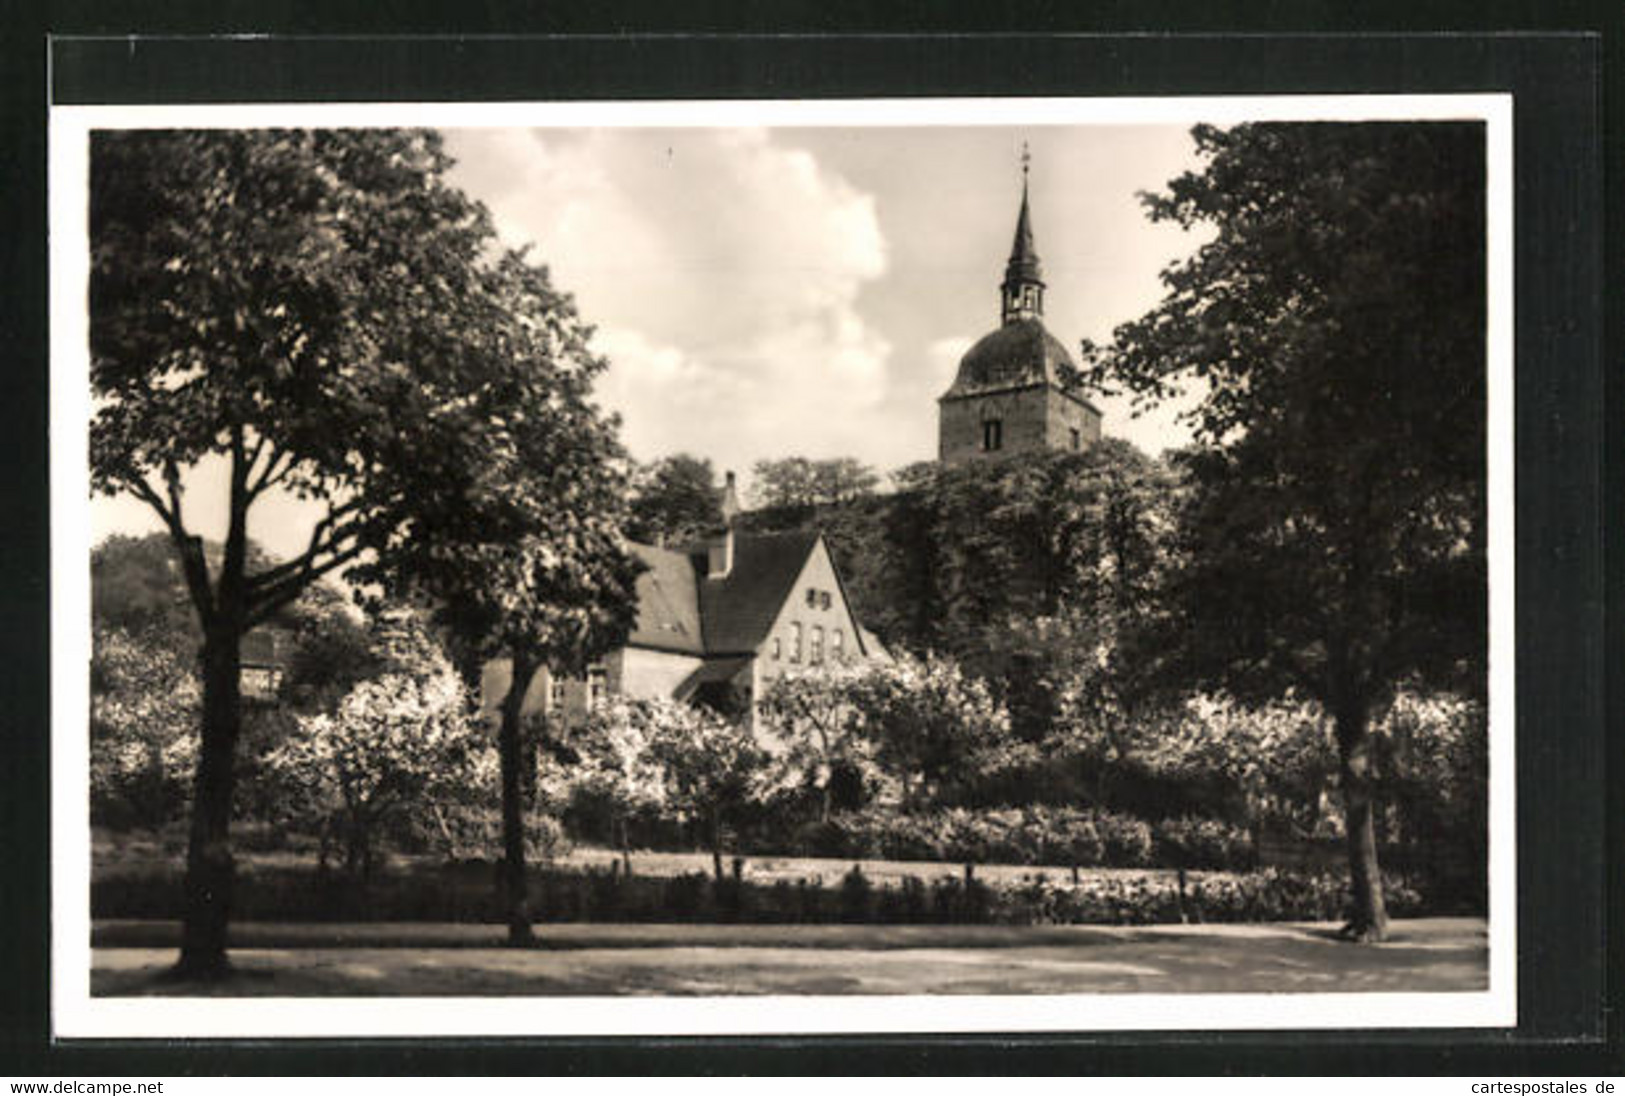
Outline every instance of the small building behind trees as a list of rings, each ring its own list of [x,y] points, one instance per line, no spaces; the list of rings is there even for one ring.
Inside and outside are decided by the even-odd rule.
[[[606,698],[669,699],[704,705],[725,714],[754,716],[754,702],[769,681],[788,672],[843,665],[884,656],[877,640],[859,622],[823,534],[813,530],[753,534],[736,529],[738,504],[731,472],[723,501],[724,527],[699,543],[678,549],[633,543],[632,552],[645,568],[637,581],[637,617],[627,643],[590,666],[584,679],[539,670],[525,697],[522,711],[575,723]],[[481,705],[493,720],[511,674],[506,660],[496,659],[484,665]]]

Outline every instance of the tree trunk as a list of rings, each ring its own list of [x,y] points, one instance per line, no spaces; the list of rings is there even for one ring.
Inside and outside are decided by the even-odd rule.
[[[1340,781],[1345,808],[1345,824],[1351,883],[1352,915],[1342,934],[1351,939],[1373,942],[1386,938],[1388,923],[1374,829],[1374,796],[1368,714],[1365,704],[1345,701],[1334,714],[1336,736],[1339,749]]]
[[[627,816],[623,813],[618,816],[619,843],[625,875],[629,878],[633,875],[632,863],[630,857],[628,823]]]
[[[502,820],[504,852],[502,882],[511,944],[526,944],[532,940],[531,920],[528,899],[525,859],[523,749],[521,738],[521,720],[523,700],[538,667],[537,663],[515,652],[512,662],[512,677],[508,693],[502,702],[499,741],[502,794]]]
[[[715,879],[720,883],[725,880],[721,848],[722,842],[722,831],[720,811],[714,808],[710,815],[710,839]]]
[[[229,832],[234,780],[233,762],[241,727],[240,690],[240,636],[235,626],[227,623],[208,630],[201,654],[203,677],[203,719],[199,761],[195,779],[185,881],[186,904],[180,956],[174,974],[187,979],[220,979],[231,972],[226,950],[234,871]]]

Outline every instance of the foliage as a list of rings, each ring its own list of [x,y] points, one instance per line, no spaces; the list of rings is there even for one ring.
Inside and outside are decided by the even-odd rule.
[[[1181,550],[1157,610],[1146,615],[1134,653],[1173,680],[1260,700],[1296,693],[1321,703],[1335,723],[1349,823],[1358,933],[1380,937],[1386,921],[1376,880],[1370,722],[1408,682],[1483,690],[1486,607],[1484,557],[1485,410],[1484,147],[1480,124],[1261,124],[1193,130],[1204,168],[1172,180],[1167,193],[1144,198],[1153,219],[1213,226],[1217,235],[1190,258],[1164,272],[1168,296],[1148,315],[1117,328],[1111,348],[1084,347],[1089,381],[1105,389],[1120,384],[1144,402],[1165,398],[1192,379],[1201,382],[1200,401],[1189,417],[1200,446],[1183,456],[1193,486],[1181,516]]]
[[[808,828],[803,837],[817,855],[863,859],[914,860],[982,864],[1008,864],[1095,867],[1143,867],[1153,862],[1153,834],[1150,826],[1139,819],[1099,810],[1035,805],[1030,807],[974,810],[955,808],[905,814],[883,809],[836,813],[826,822]]]
[[[566,769],[551,763],[548,768],[562,794],[590,812],[596,807],[608,813],[619,834],[623,854],[629,856],[627,836],[630,819],[644,812],[659,812],[667,802],[666,774],[652,752],[652,721],[629,702],[618,696],[591,712],[585,724],[570,737],[578,760]]]
[[[623,708],[628,718],[644,728],[650,760],[663,772],[666,802],[680,818],[708,821],[712,848],[719,874],[723,823],[764,793],[768,759],[747,726],[723,720],[707,709],[666,700],[626,702]]]
[[[170,820],[183,811],[190,797],[189,779],[197,759],[196,725],[202,698],[194,661],[185,649],[154,642],[147,636],[99,623],[93,630],[91,677],[90,748],[91,818],[100,825],[153,827]]]
[[[739,820],[747,810],[770,794],[771,777],[768,756],[746,726],[726,721],[709,710],[666,699],[633,699],[614,697],[593,712],[584,727],[571,738],[580,760],[567,777],[573,796],[602,804],[617,818],[624,855],[628,821],[639,813],[657,814],[677,822],[703,826],[720,877],[724,824]]]
[[[649,465],[639,467],[634,474],[627,535],[633,540],[653,544],[683,545],[696,542],[722,525],[721,492],[711,460],[683,453],[662,458]]]
[[[1151,832],[1155,862],[1164,867],[1199,869],[1240,870],[1252,867],[1256,859],[1252,838],[1246,830],[1221,820],[1186,816],[1162,820],[1152,825]]]
[[[872,468],[853,458],[814,460],[803,457],[790,457],[776,460],[759,460],[752,466],[753,490],[758,507],[811,507],[852,501],[872,494],[879,483],[879,478]]]
[[[1374,750],[1390,827],[1386,837],[1429,855],[1431,882],[1460,891],[1483,892],[1488,849],[1488,741],[1484,706],[1480,701],[1453,694],[1424,695],[1403,691],[1373,728]]]
[[[1242,801],[1245,817],[1251,824],[1282,823],[1305,834],[1316,826],[1320,796],[1335,776],[1336,763],[1327,720],[1319,704],[1291,699],[1250,707],[1226,696],[1201,694],[1187,698],[1158,734],[1143,741],[1135,758],[1148,771],[1174,781],[1218,780]]]
[[[855,733],[870,744],[877,762],[901,781],[905,807],[917,807],[934,796],[947,794],[979,779],[990,778],[1032,762],[1033,749],[1012,739],[1008,715],[983,683],[963,673],[953,661],[933,655],[920,659],[904,654],[892,660],[867,664],[843,684],[856,717]]]
[[[1183,897],[1173,872],[1086,873],[1075,883],[1062,873],[1036,873],[1010,881],[907,876],[894,881],[853,871],[827,879],[715,881],[695,872],[669,877],[616,873],[557,865],[536,882],[530,901],[540,921],[828,923],[929,924],[1103,924],[1142,925],[1199,922],[1329,921],[1342,917],[1348,900],[1346,883],[1336,875],[1267,870],[1244,873],[1191,873]],[[287,921],[500,923],[505,916],[489,885],[489,868],[480,864],[407,865],[376,881],[364,894],[313,876],[308,868],[262,867],[247,873],[241,895],[245,919]],[[97,918],[172,919],[180,907],[180,893],[172,874],[148,870],[92,878],[92,911]],[[1384,880],[1388,901],[1401,916],[1427,916],[1434,910],[1407,880],[1391,876]]]
[[[131,492],[161,516],[179,558],[204,639],[203,725],[189,867],[194,905],[186,917],[181,964],[187,972],[213,977],[223,972],[232,871],[229,835],[241,707],[237,686],[240,638],[322,577],[367,557],[401,576],[407,547],[415,564],[447,563],[446,537],[492,489],[486,476],[515,467],[513,434],[537,416],[556,432],[561,461],[544,496],[518,490],[512,506],[536,528],[552,530],[554,559],[524,585],[564,587],[563,627],[577,631],[597,622],[576,582],[581,555],[602,559],[606,535],[592,522],[595,479],[573,479],[602,452],[579,442],[598,419],[582,396],[592,371],[572,309],[520,255],[498,254],[486,211],[445,182],[450,163],[437,133],[418,130],[236,130],[99,131],[91,140],[91,480],[99,493]],[[248,515],[257,502],[280,492],[320,509],[305,551],[284,563],[256,567],[247,550]],[[224,463],[226,534],[221,558],[212,563],[187,520],[183,472],[208,458]]]
[[[874,782],[874,762],[869,742],[859,732],[859,714],[850,703],[853,681],[865,671],[856,665],[833,665],[819,669],[787,673],[771,680],[756,701],[759,720],[776,748],[775,766],[791,784],[811,785],[820,792],[820,820],[828,820],[840,780],[858,781],[857,793],[862,795],[862,785]]]
[[[97,544],[91,553],[91,612],[94,623],[131,635],[148,634],[175,648],[196,647],[203,639],[170,538],[164,532],[139,537],[114,534]]]
[[[460,679],[444,658],[430,661],[416,672],[394,671],[354,686],[333,712],[299,717],[300,734],[284,742],[266,757],[267,767],[282,780],[285,808],[292,817],[339,835],[344,845],[346,870],[364,877],[370,875],[377,854],[376,839],[384,826],[404,824],[412,813],[429,809],[439,800],[456,800],[475,780],[477,733],[469,716],[468,699]]]

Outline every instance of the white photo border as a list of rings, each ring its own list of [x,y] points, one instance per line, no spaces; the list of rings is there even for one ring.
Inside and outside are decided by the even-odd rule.
[[[1132,98],[985,98],[479,103],[268,104],[54,106],[49,111],[51,632],[52,1030],[56,1038],[527,1037],[1464,1028],[1503,1028],[1517,1025],[1514,558],[1513,133],[1510,93],[1449,95],[1312,95]],[[90,131],[109,128],[434,127],[1021,126],[1236,123],[1260,121],[1483,121],[1487,175],[1489,734],[1489,980],[1484,992],[1453,993],[1093,994],[1026,996],[567,997],[291,998],[104,998],[90,995],[89,701],[91,497],[89,484],[88,165]]]

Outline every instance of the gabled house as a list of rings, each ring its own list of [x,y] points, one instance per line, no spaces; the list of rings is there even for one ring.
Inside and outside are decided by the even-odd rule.
[[[753,713],[753,702],[768,681],[787,672],[884,657],[875,638],[863,628],[854,613],[823,535],[817,532],[747,533],[735,530],[732,474],[724,507],[728,527],[702,545],[677,550],[642,544],[630,546],[646,568],[637,582],[638,613],[626,645],[591,667],[585,680],[557,677],[540,670],[526,695],[523,711],[576,720],[605,697],[666,698],[706,705],[728,713]],[[510,681],[510,663],[498,659],[486,665],[482,682],[483,707],[492,717]]]

